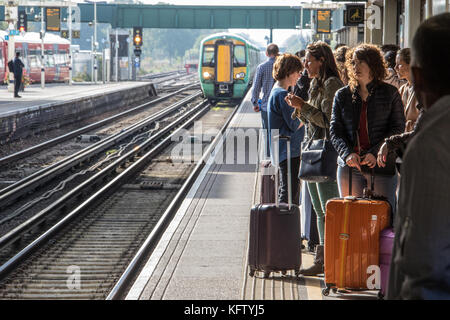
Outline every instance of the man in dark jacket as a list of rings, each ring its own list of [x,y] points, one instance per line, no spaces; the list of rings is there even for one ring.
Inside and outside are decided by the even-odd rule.
[[[22,77],[24,65],[22,61],[20,59],[20,52],[17,52],[14,61],[14,97],[17,98],[22,98],[18,94],[22,81]]]
[[[450,299],[450,198],[447,193],[450,182],[450,105],[450,88],[447,83],[450,72],[450,61],[446,59],[429,59],[436,52],[445,57],[450,56],[450,12],[429,18],[420,25],[413,39],[411,69],[416,97],[426,110],[422,116],[413,138],[408,143],[403,159],[399,197],[399,209],[394,223],[395,239],[387,295],[387,299]]]

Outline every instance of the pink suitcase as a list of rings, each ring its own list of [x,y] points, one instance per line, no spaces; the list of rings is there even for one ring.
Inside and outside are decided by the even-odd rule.
[[[382,298],[385,296],[388,283],[390,266],[393,247],[395,234],[392,228],[387,228],[382,230],[380,234],[380,258],[379,258],[381,278],[381,289],[379,293],[379,297]]]

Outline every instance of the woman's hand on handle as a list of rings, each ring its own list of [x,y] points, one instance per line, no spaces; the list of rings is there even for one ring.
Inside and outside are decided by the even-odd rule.
[[[366,165],[370,168],[374,168],[376,166],[377,162],[377,160],[373,154],[369,153],[368,153],[364,155],[361,160],[361,165]]]
[[[361,160],[359,155],[355,153],[351,153],[346,159],[345,161],[348,166],[350,167],[354,167],[361,171],[360,164]]]

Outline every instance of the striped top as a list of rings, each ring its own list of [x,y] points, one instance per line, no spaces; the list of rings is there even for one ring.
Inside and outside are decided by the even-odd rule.
[[[275,59],[273,56],[266,61],[258,66],[255,75],[253,85],[253,89],[251,101],[253,105],[257,105],[257,102],[260,96],[261,90],[262,89],[263,94],[261,106],[262,111],[267,111],[267,105],[270,94],[275,81],[272,75],[273,66]]]

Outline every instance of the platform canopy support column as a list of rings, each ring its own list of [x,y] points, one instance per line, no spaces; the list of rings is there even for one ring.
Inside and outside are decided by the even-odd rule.
[[[404,43],[405,47],[411,47],[413,37],[415,33],[421,22],[421,1],[411,0],[405,0],[405,26]]]
[[[383,17],[383,44],[393,44],[397,43],[397,0],[384,0]]]

